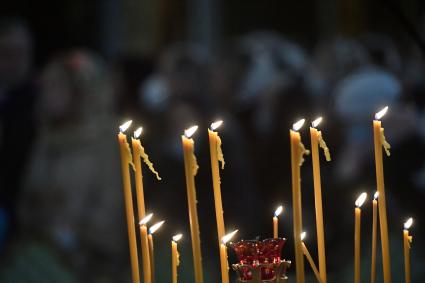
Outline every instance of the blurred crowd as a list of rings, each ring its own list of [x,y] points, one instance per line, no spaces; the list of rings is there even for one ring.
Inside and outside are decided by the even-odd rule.
[[[400,44],[387,35],[370,33],[355,37],[336,37],[318,42],[314,49],[309,50],[281,34],[258,30],[210,50],[191,42],[180,42],[166,48],[155,58],[124,56],[106,60],[94,52],[77,48],[55,54],[37,70],[33,64],[33,35],[21,20],[8,19],[0,23],[0,260],[0,282],[120,282],[129,277],[128,251],[116,136],[118,126],[128,118],[144,128],[142,142],[164,180],[159,182],[145,169],[146,207],[166,222],[164,233],[158,233],[158,266],[168,266],[169,238],[178,231],[186,232],[186,251],[182,251],[183,282],[190,282],[191,254],[180,136],[184,129],[196,124],[201,127],[195,137],[200,170],[197,177],[198,201],[207,282],[217,282],[218,267],[214,210],[206,130],[213,121],[220,119],[225,121],[220,129],[226,166],[222,174],[223,203],[227,228],[238,228],[245,239],[271,236],[273,210],[281,203],[285,206],[282,222],[282,235],[289,240],[283,256],[292,259],[290,156],[288,130],[300,117],[311,121],[320,115],[325,119],[319,127],[331,151],[332,160],[329,164],[322,158],[322,174],[328,262],[333,278],[349,278],[351,261],[353,222],[352,208],[358,194],[365,190],[372,196],[376,188],[371,121],[375,113],[388,104],[390,112],[382,119],[386,136],[391,145],[391,156],[384,159],[389,220],[397,279],[402,277],[401,239],[402,223],[409,215],[421,219],[425,185],[425,53],[412,42]],[[304,215],[304,227],[311,231],[311,247],[315,242],[315,225],[311,164],[308,160],[302,168]],[[417,258],[413,278],[424,278],[424,239],[416,237],[413,255]],[[370,247],[370,235],[365,233],[364,256],[367,263]],[[309,148],[308,129],[302,129],[303,143]],[[416,228],[413,234],[424,235],[423,225]],[[167,276],[160,272],[158,282],[168,282]],[[366,216],[364,230],[368,231],[371,217]]]

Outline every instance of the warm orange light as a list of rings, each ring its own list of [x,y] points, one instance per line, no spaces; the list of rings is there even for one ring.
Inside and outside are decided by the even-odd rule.
[[[388,106],[385,107],[381,110],[375,114],[375,118],[376,120],[380,120],[386,113],[388,109]]]
[[[225,244],[229,241],[230,241],[233,236],[239,231],[237,230],[236,230],[232,232],[224,236],[223,236],[221,240],[223,244]]]
[[[218,120],[220,121],[213,122],[210,127],[213,131],[220,127],[223,123],[223,122],[222,120]]]
[[[165,222],[166,221],[163,221],[159,222],[153,225],[149,228],[149,234],[154,234]]]
[[[315,119],[312,123],[312,127],[315,128],[320,124],[323,119],[321,118],[323,117],[319,117]]]
[[[197,125],[191,127],[190,128],[185,130],[184,133],[187,138],[191,138],[192,135],[197,131],[198,127]]]
[[[140,127],[135,131],[134,132],[134,138],[139,138],[143,130],[143,129],[144,128]]]
[[[300,130],[303,125],[304,125],[305,121],[305,119],[302,119],[293,124],[293,130],[296,131]]]
[[[119,127],[120,132],[123,133],[129,128],[132,123],[132,120],[130,120],[126,122],[120,126]]]
[[[364,192],[361,194],[360,195],[355,202],[355,204],[359,209],[362,206],[365,201],[367,197],[367,193]]]
[[[406,230],[410,228],[412,226],[413,222],[413,218],[409,218],[404,224],[404,229],[406,229]]]
[[[174,235],[172,238],[174,242],[178,242],[183,236],[182,234],[176,234],[178,235]]]
[[[277,217],[281,214],[283,210],[283,206],[279,206],[275,211],[274,216]]]
[[[139,225],[145,225],[152,219],[153,215],[153,213],[150,213],[141,220],[140,219]]]

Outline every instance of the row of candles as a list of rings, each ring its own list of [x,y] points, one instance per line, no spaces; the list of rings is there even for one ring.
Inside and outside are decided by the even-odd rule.
[[[305,122],[304,118],[295,123],[290,131],[293,205],[293,228],[295,249],[296,283],[304,283],[304,255],[309,262],[318,282],[327,282],[325,247],[320,168],[319,148],[323,149],[327,161],[331,160],[330,153],[321,133],[317,128],[322,120],[321,116],[312,122],[310,130],[314,185],[317,243],[319,268],[317,268],[303,240],[305,234],[302,230],[302,212],[300,168],[304,161],[304,156],[310,153],[303,145],[299,131]],[[135,179],[136,195],[140,228],[143,265],[144,282],[152,283],[153,269],[153,249],[152,228],[159,229],[163,221],[152,227],[149,234],[146,225],[152,215],[146,216],[143,189],[141,159],[145,162],[160,181],[161,179],[140,142],[141,128],[136,130],[132,139],[132,153],[124,132],[131,126],[131,120],[121,125],[118,137],[120,146],[123,182],[128,231],[133,283],[140,282],[139,274],[135,224],[133,210],[132,193],[129,168],[133,168]],[[381,111],[377,113],[373,122],[377,184],[378,190],[373,201],[372,262],[371,282],[376,282],[376,258],[377,218],[379,207],[379,212],[384,278],[385,283],[391,283],[391,273],[385,198],[382,152],[382,146],[388,156],[390,147],[385,138],[380,119],[386,113],[388,106]],[[194,126],[184,131],[182,136],[189,218],[190,223],[195,283],[203,283],[203,277],[199,222],[198,223],[195,177],[199,168],[194,151],[194,141],[191,137],[199,127]],[[221,195],[220,166],[223,170],[225,162],[221,148],[221,139],[217,131],[223,121],[217,121],[208,129],[212,178],[216,216],[222,282],[229,283],[227,252],[226,244],[237,231],[225,235],[225,229]],[[355,283],[360,282],[360,223],[361,207],[367,196],[364,192],[356,201],[355,216]],[[408,230],[413,221],[409,219],[405,224],[404,234],[405,264],[406,282],[410,283],[410,244],[412,239]],[[173,237],[172,246],[172,271],[173,283],[177,282],[177,266],[179,262],[177,247],[177,241],[181,238],[181,234]],[[280,207],[276,210],[273,220],[273,237],[278,238],[278,217],[284,208]]]

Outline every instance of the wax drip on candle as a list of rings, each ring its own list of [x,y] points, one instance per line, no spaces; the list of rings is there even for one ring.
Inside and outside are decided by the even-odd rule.
[[[331,161],[331,158],[329,149],[324,139],[321,131],[318,131],[318,136],[319,146],[323,149],[325,157],[327,162]]]
[[[380,135],[381,142],[383,147],[385,151],[387,156],[390,156],[390,152],[391,146],[387,141],[384,134],[384,128],[381,128]]]
[[[149,156],[148,155],[145,151],[144,147],[140,144],[139,143],[140,155],[145,163],[148,167],[152,173],[156,175],[157,180],[162,180],[162,179],[159,175],[159,174],[155,169],[153,163],[149,160]]]
[[[223,154],[221,144],[222,146],[222,142],[220,136],[217,135],[217,156],[218,160],[221,164],[221,168],[223,171],[225,164],[224,156]]]
[[[299,145],[300,149],[300,155],[299,162],[299,166],[303,166],[301,165],[304,163],[305,159],[304,160],[304,155],[309,155],[310,153],[310,151],[305,148],[304,144],[300,141]]]
[[[132,168],[135,172],[135,164],[134,166],[132,155],[129,144],[127,141],[127,139],[125,139],[125,148],[127,160],[128,164],[131,165]],[[132,120],[130,120],[120,126],[119,129],[122,134],[129,128],[132,123]]]
[[[196,176],[199,168],[199,165],[198,165],[196,156],[194,152],[194,148],[192,146],[192,150],[191,155],[193,160],[193,164],[192,171],[193,176]]]

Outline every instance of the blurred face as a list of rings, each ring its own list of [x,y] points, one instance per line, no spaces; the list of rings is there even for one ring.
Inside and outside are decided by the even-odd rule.
[[[17,27],[3,32],[0,36],[0,85],[7,87],[13,87],[20,84],[28,78],[32,63],[32,48],[30,39],[27,31],[22,28]]]

